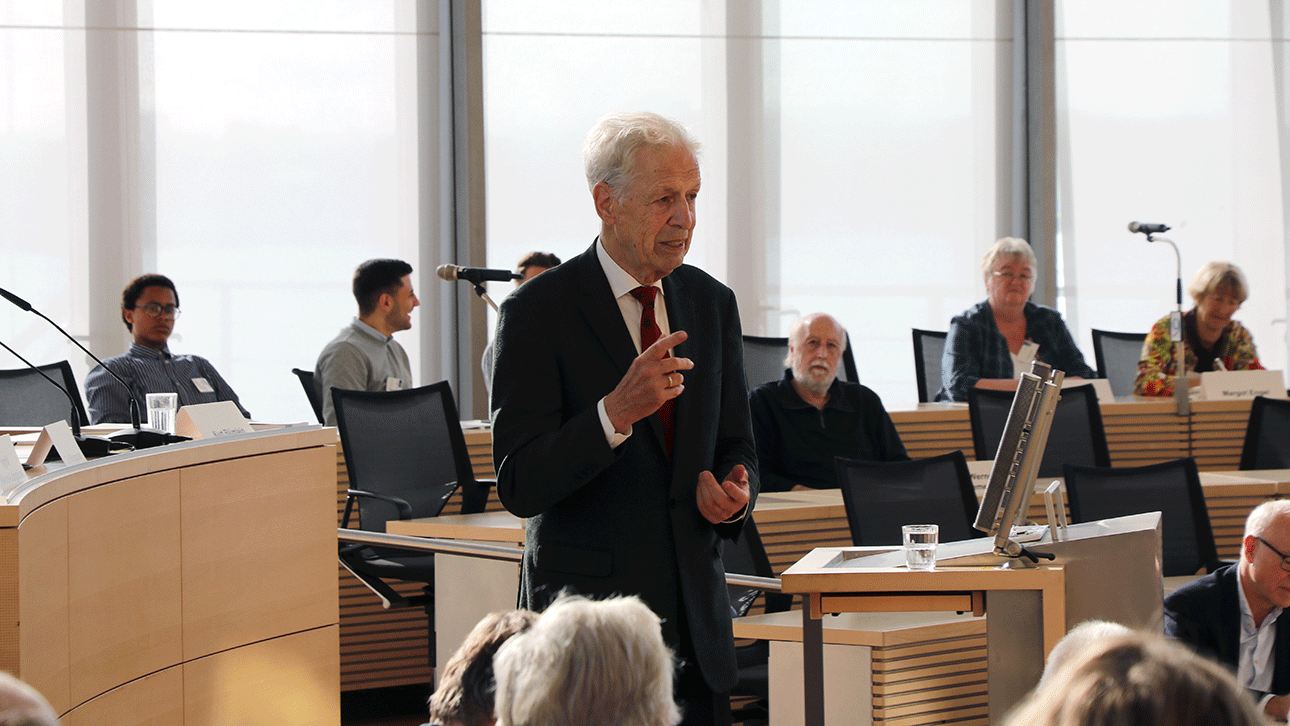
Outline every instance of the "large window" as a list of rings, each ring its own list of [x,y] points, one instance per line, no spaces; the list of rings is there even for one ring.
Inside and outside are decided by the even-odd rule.
[[[1069,322],[1090,353],[1089,328],[1142,332],[1174,306],[1176,265],[1173,250],[1126,231],[1130,221],[1167,223],[1174,228],[1164,235],[1180,247],[1184,286],[1199,267],[1209,260],[1230,260],[1242,268],[1250,281],[1251,295],[1236,317],[1251,330],[1265,367],[1286,367],[1285,230],[1283,201],[1286,185],[1281,135],[1286,76],[1276,68],[1280,29],[1274,34],[1270,23],[1274,2],[1121,3],[1083,0],[1058,3],[1058,62],[1059,174],[1065,297]]]

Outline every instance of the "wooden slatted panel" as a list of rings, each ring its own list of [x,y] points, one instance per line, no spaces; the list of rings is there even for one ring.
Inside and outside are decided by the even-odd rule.
[[[1190,454],[1188,418],[1178,416],[1172,401],[1101,404],[1100,408],[1113,466],[1140,466],[1184,457]]]
[[[988,697],[987,654],[984,619],[975,619],[966,625],[976,632],[962,637],[872,647],[873,692],[873,723],[894,726],[947,723],[988,725]]]
[[[1191,427],[1191,455],[1196,457],[1198,468],[1203,471],[1233,470],[1238,467],[1252,401],[1197,402],[1192,404]]]
[[[889,412],[910,458],[925,458],[942,454],[959,449],[970,459],[974,458],[974,449],[966,404],[938,403],[918,404],[917,409]]]

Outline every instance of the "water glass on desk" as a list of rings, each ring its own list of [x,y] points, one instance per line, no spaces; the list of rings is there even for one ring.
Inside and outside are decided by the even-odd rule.
[[[935,524],[924,524],[922,525],[902,525],[903,544],[908,570],[930,570],[934,568],[938,541],[939,527]]]
[[[147,393],[146,397],[147,413],[147,424],[148,428],[165,432],[172,435],[175,431],[175,419],[178,406],[177,393]]]

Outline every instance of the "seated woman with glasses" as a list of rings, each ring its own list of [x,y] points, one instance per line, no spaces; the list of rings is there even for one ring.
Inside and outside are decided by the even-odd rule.
[[[1248,286],[1241,270],[1230,262],[1210,262],[1200,268],[1189,284],[1188,292],[1195,302],[1194,308],[1183,315],[1184,363],[1182,372],[1191,387],[1199,384],[1198,373],[1214,371],[1262,370],[1250,332],[1231,317],[1248,297]],[[1175,341],[1170,336],[1170,316],[1166,316],[1154,324],[1145,341],[1135,380],[1134,394],[1145,396],[1172,396],[1178,371]]]
[[[167,343],[180,312],[177,290],[169,278],[156,274],[146,274],[135,279],[124,289],[122,299],[122,319],[135,340],[127,353],[104,360],[104,365],[130,385],[128,393],[102,366],[95,366],[87,376],[85,386],[91,423],[130,423],[130,394],[138,400],[144,418],[147,414],[145,407],[146,393],[177,393],[179,406],[232,400],[246,418],[251,416],[241,405],[236,394],[206,359],[192,355],[171,355]]]
[[[1034,287],[1036,260],[1030,245],[1023,239],[1006,237],[996,241],[983,258],[983,274],[988,297],[951,320],[942,360],[942,386],[936,401],[967,401],[969,388],[1015,391],[1020,374],[1029,371],[1031,361],[1037,359],[1065,373],[1068,379],[1097,377],[1095,371],[1088,366],[1059,313],[1053,309],[1031,303],[1029,299]]]

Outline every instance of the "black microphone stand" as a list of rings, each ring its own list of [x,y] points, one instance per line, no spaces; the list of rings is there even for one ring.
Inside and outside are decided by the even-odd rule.
[[[468,280],[472,284],[474,292],[483,300],[490,305],[495,312],[498,312],[498,306],[489,296],[481,281],[475,280]],[[462,280],[467,278],[458,278]]]
[[[74,400],[69,391],[40,369],[1,341],[0,346],[12,354],[34,371],[44,378],[68,398],[70,409],[69,421],[73,437],[83,455],[88,458],[94,458],[106,456],[112,451],[114,442],[104,437],[83,435],[79,418],[79,411]],[[121,442],[117,448],[128,448],[128,444]],[[60,452],[60,458],[67,459]]]
[[[1185,367],[1185,336],[1182,306],[1183,300],[1183,287],[1181,269],[1181,257],[1178,247],[1173,241],[1163,237],[1157,238],[1151,233],[1146,233],[1147,242],[1161,242],[1169,244],[1174,249],[1177,265],[1176,290],[1176,309],[1170,315],[1170,333],[1175,342],[1175,377],[1174,394],[1177,415],[1187,417],[1190,413],[1190,392]]]

